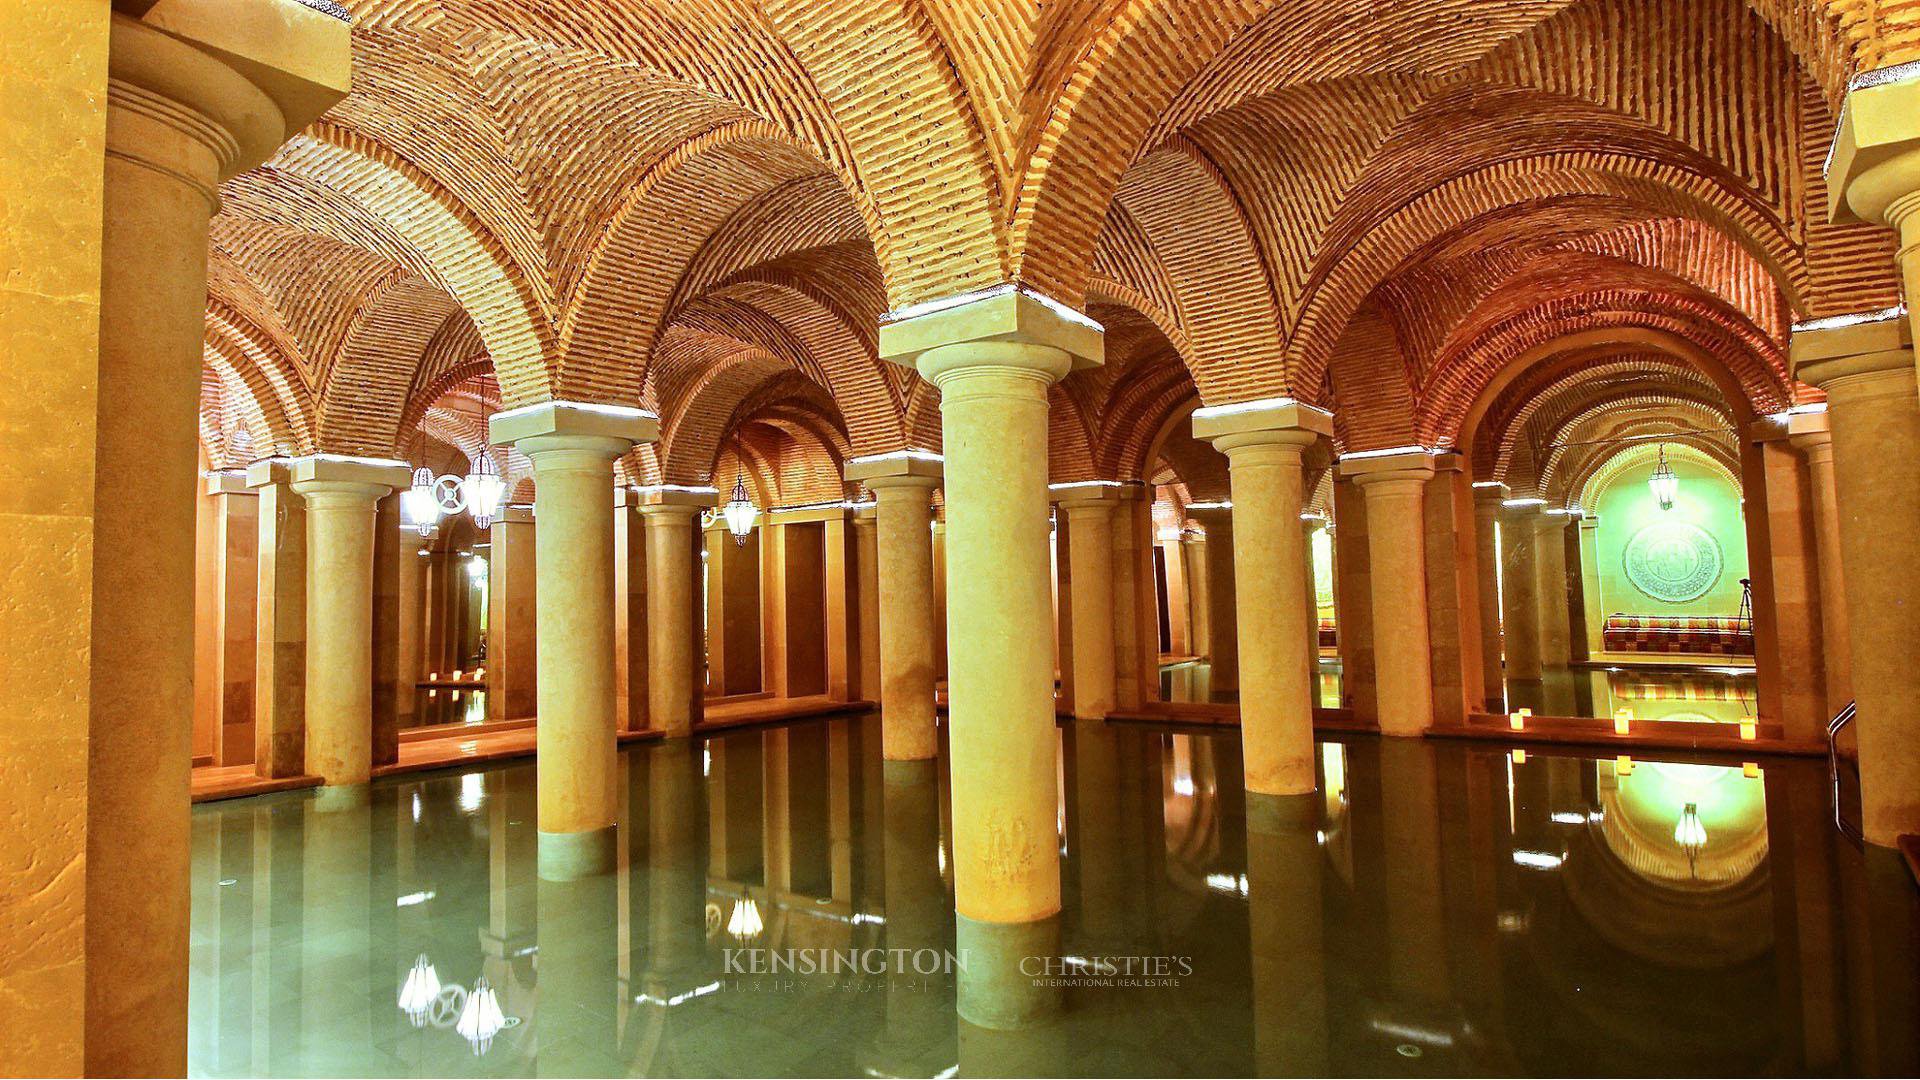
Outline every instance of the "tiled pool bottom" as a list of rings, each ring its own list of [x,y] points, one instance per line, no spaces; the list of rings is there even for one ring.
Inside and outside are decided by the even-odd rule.
[[[1062,955],[1100,965],[1069,976],[1058,1018],[1017,1031],[987,1031],[958,1021],[945,955],[954,945],[945,777],[882,770],[874,716],[734,733],[695,745],[638,747],[623,755],[619,871],[581,883],[537,880],[532,765],[377,782],[364,805],[334,809],[304,791],[196,807],[190,1062],[195,1075],[556,1076],[582,1075],[1911,1074],[1916,1063],[1916,893],[1902,865],[1855,850],[1830,827],[1822,762],[1769,758],[1753,778],[1734,764],[1598,760],[1451,743],[1364,738],[1322,744],[1319,821],[1270,831],[1248,831],[1237,737],[1119,726],[1062,729]],[[748,973],[771,958],[841,956],[870,969],[834,976]],[[410,973],[424,956],[439,991],[410,995],[419,1023],[399,1007]]]

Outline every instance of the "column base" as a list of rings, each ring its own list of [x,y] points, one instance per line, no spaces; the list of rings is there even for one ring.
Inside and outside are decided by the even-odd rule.
[[[323,786],[315,790],[314,800],[316,812],[327,813],[349,811],[368,807],[370,800],[370,783],[362,783]]]
[[[540,879],[548,881],[570,881],[612,872],[616,864],[616,828],[610,825],[599,829],[581,832],[538,832],[537,872]]]
[[[957,915],[956,950],[963,964],[957,980],[957,1010],[961,1018],[977,1026],[995,1030],[1020,1029],[1059,1010],[1061,989],[1050,985],[1049,970],[1058,971],[1060,933],[1058,916],[1026,923],[990,923]]]
[[[1320,825],[1321,797],[1318,791],[1285,795],[1268,794],[1248,791],[1246,795],[1246,826],[1249,832],[1270,836],[1292,835],[1304,830],[1316,829]]]

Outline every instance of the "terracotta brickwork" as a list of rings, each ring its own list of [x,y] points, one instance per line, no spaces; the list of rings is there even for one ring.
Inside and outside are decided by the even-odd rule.
[[[1485,411],[1515,365],[1640,364],[1646,401],[1703,402],[1697,370],[1720,371],[1710,388],[1754,415],[1819,396],[1789,380],[1783,345],[1794,320],[1885,306],[1898,299],[1888,232],[1827,222],[1822,168],[1842,96],[1854,74],[1920,56],[1920,0],[1426,0],[1360,5],[1348,0],[1087,0],[1041,5],[1008,0],[723,0],[641,5],[355,0],[353,94],[260,167],[226,183],[211,233],[201,435],[215,467],[278,453],[401,454],[424,443],[470,455],[482,449],[476,419],[445,401],[459,391],[496,409],[556,398],[640,405],[661,414],[663,438],[618,463],[622,482],[716,483],[716,468],[748,461],[782,499],[835,496],[846,457],[940,446],[938,394],[909,371],[877,359],[877,329],[886,311],[1010,280],[1087,311],[1106,328],[1107,363],[1055,387],[1048,443],[1055,480],[1171,477],[1188,498],[1224,490],[1223,469],[1173,436],[1192,407],[1289,395],[1333,409],[1342,450],[1457,444],[1483,419],[1475,469],[1505,479],[1524,439],[1573,423],[1570,389],[1552,414]],[[1589,355],[1580,342],[1623,332],[1649,336],[1647,348]]]

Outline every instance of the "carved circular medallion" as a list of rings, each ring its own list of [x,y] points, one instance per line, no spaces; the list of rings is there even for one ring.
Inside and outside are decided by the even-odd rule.
[[[1675,521],[1662,521],[1645,526],[1633,535],[1626,545],[1624,559],[1626,576],[1634,586],[1650,597],[1667,603],[1683,603],[1700,597],[1716,583],[1724,567],[1720,545],[1709,533],[1690,523]]]

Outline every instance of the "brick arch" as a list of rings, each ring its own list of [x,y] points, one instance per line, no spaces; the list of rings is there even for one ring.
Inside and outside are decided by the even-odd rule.
[[[317,444],[323,451],[383,457],[391,455],[400,439],[409,394],[431,339],[451,320],[463,316],[452,298],[424,279],[410,275],[395,278],[376,287],[350,321],[338,358],[328,368],[317,425]]]
[[[1570,432],[1604,431],[1608,438],[1652,437],[1664,433],[1658,425],[1696,431],[1704,435],[1729,422],[1724,413],[1711,403],[1676,397],[1649,396],[1631,403],[1648,411],[1631,419],[1607,421],[1602,427],[1600,416],[1584,416],[1579,424],[1569,425]],[[1539,468],[1536,489],[1544,496],[1565,506],[1570,497],[1578,505],[1583,477],[1590,475],[1594,460],[1606,453],[1606,446],[1557,447]],[[1736,451],[1714,439],[1690,439],[1682,437],[1673,441],[1693,447],[1719,461],[1731,475],[1739,475],[1740,467]],[[1729,442],[1738,437],[1731,432],[1725,432]]]
[[[1396,271],[1412,263],[1423,249],[1444,242],[1448,235],[1472,227],[1476,219],[1517,203],[1575,196],[1602,196],[1641,206],[1657,214],[1695,218],[1719,228],[1742,242],[1780,280],[1787,281],[1782,268],[1802,259],[1787,237],[1711,182],[1668,165],[1609,155],[1573,154],[1539,158],[1488,168],[1431,189],[1371,228],[1359,242],[1344,253],[1306,303],[1289,350],[1299,384],[1313,385],[1332,358],[1334,342],[1367,294]]]
[[[1712,380],[1676,357],[1660,352],[1623,350],[1602,345],[1565,356],[1568,363],[1538,364],[1505,388],[1482,417],[1471,460],[1476,480],[1504,480],[1505,462],[1516,439],[1531,425],[1557,426],[1587,407],[1588,402],[1652,392],[1683,393],[1697,400],[1713,401],[1723,414],[1727,411]]]
[[[1187,371],[1171,353],[1162,353],[1158,363],[1139,365],[1112,393],[1096,445],[1096,461],[1099,474],[1119,479],[1144,479],[1156,455],[1155,447],[1165,438],[1169,426],[1188,416],[1203,401]]]
[[[1620,472],[1651,467],[1659,452],[1657,444],[1645,443],[1623,447],[1608,455],[1596,455],[1567,486],[1568,491],[1578,493],[1573,501],[1582,506],[1590,506],[1596,494]],[[1725,456],[1707,451],[1688,442],[1666,443],[1669,458],[1678,457],[1692,460],[1719,474],[1736,490],[1744,490],[1738,463]]]
[[[607,222],[559,328],[561,361],[556,373],[556,393],[568,398],[630,402],[638,398],[655,345],[666,328],[675,289],[703,245],[735,213],[770,190],[828,169],[827,165],[775,126],[759,121],[744,121],[713,130],[690,140],[645,172]],[[841,178],[851,197],[860,198],[847,177]]]
[[[246,389],[253,408],[259,413],[265,439],[258,445],[275,453],[299,454],[311,449],[313,424],[311,399],[295,362],[277,349],[270,335],[264,333],[240,313],[216,302],[209,305],[203,340],[203,357],[220,373],[230,372],[235,380]]]
[[[222,191],[234,214],[328,235],[399,264],[447,293],[469,314],[497,364],[509,405],[544,398],[549,384],[547,361],[553,350],[552,315],[555,303],[543,261],[527,267],[515,253],[518,247],[499,240],[475,212],[418,166],[359,133],[322,122],[290,141],[263,169],[235,178]]]

